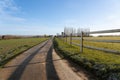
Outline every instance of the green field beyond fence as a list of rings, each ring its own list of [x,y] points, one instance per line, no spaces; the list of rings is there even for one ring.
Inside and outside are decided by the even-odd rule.
[[[26,38],[24,39],[14,39],[4,40],[0,40],[0,65],[1,65],[5,64],[8,60],[15,56],[28,49],[31,48],[31,47],[36,45],[48,39],[49,38]]]
[[[118,51],[119,54],[120,50],[120,37],[84,37],[83,40],[83,47],[86,46],[90,46],[94,47],[107,49],[112,50]],[[81,43],[79,42],[81,42],[80,37],[72,37],[72,41],[71,42],[70,37],[67,37],[67,43],[70,43],[68,44],[72,43],[72,45],[77,45],[78,44],[79,48]],[[62,39],[65,41],[66,41],[66,38]]]
[[[120,80],[120,55],[117,54],[117,55],[113,53],[106,52],[98,50],[89,49],[87,48],[83,48],[83,52],[81,54],[80,50],[80,46],[76,45],[74,45],[73,43],[78,44],[80,44],[80,39],[76,40],[78,39],[72,39],[72,45],[71,43],[70,45],[71,41],[70,43],[70,37],[66,37],[68,38],[60,38],[56,38],[54,42],[55,42],[55,46],[57,46],[56,50],[57,50],[62,53],[69,58],[75,62],[81,65],[98,76],[99,77],[104,80],[109,80],[107,79],[113,77],[117,78],[119,78],[115,80]],[[84,46],[85,45],[96,46],[94,47],[104,48],[120,51],[120,43],[116,43],[102,42],[87,41],[83,41]],[[84,39],[99,40],[120,40],[120,37],[84,37]],[[66,39],[67,39],[67,43],[66,40]],[[77,36],[76,38],[78,38]],[[111,78],[110,80],[112,80]]]

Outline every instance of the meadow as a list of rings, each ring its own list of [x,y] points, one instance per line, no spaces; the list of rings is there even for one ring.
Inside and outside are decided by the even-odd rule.
[[[98,47],[98,48],[106,48],[106,49],[117,50],[117,51],[120,51],[120,37],[85,37],[83,38],[83,44],[88,46],[94,46],[94,47]],[[77,37],[79,39],[74,39],[74,36],[72,41],[73,43],[80,44],[80,39]],[[113,39],[114,41],[119,41],[119,42],[104,42],[104,41],[107,41],[109,40],[112,41]],[[67,38],[67,42],[70,43],[70,38]],[[98,40],[98,42],[95,41]],[[102,40],[101,43],[100,40]],[[65,39],[64,39],[65,40]],[[102,42],[103,41],[103,42]]]
[[[24,38],[20,39],[12,39],[4,40],[0,40],[0,66],[4,65],[4,64],[12,58],[26,50],[44,41],[48,39],[49,38]]]
[[[56,47],[56,51],[57,51],[74,62],[82,66],[88,70],[89,71],[95,74],[101,79],[106,80],[108,80],[110,78],[116,78],[116,80],[120,80],[120,55],[112,54],[113,53],[108,53],[101,51],[95,50],[84,48],[83,49],[83,53],[80,53],[80,47],[78,46],[68,44],[71,43],[69,42],[69,38],[68,37],[68,42],[65,42],[65,39],[57,38],[54,40],[54,43]],[[84,44],[87,45],[99,47],[102,47],[111,49],[120,50],[120,43],[110,43],[100,42],[96,42],[84,41]],[[109,40],[107,39],[112,40],[120,40],[120,37],[112,37],[114,38],[110,37],[102,37],[102,39],[100,37],[96,38],[98,37],[90,37],[93,39],[99,39],[104,40],[103,39]],[[74,40],[72,42],[80,44],[80,40]]]

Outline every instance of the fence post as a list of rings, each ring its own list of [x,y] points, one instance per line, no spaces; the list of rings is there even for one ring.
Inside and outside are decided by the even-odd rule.
[[[67,41],[67,34],[66,36],[66,43]]]
[[[70,35],[70,45],[72,45],[72,32]]]
[[[64,41],[65,43],[65,38],[66,36],[64,32],[64,34]]]
[[[81,34],[80,43],[80,52],[83,53],[83,32],[81,30]]]

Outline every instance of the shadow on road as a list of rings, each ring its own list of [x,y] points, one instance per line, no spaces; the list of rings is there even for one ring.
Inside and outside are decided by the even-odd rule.
[[[33,58],[39,51],[39,49],[40,51],[42,47],[43,48],[47,43],[47,42],[43,45],[33,53],[29,56],[19,65],[6,66],[3,68],[7,68],[18,67],[16,69],[7,80],[21,80],[22,75],[27,65],[36,64],[41,63],[45,63],[46,65],[46,74],[47,80],[60,80],[57,73],[53,63],[54,61],[63,60],[61,59],[57,59],[53,60],[52,56],[52,52],[53,48],[52,45],[47,53],[46,57],[46,61],[42,62],[44,61],[39,62],[41,61],[37,62],[30,63],[30,62]]]
[[[50,61],[50,60],[46,62],[47,61],[39,62],[41,61],[36,62],[38,61],[34,62],[31,62],[26,65],[38,64],[41,63],[41,64],[46,63],[51,63],[51,61],[55,62],[54,61],[64,60],[62,59],[55,59],[53,60]],[[10,66],[5,66],[2,68],[9,68],[21,66],[22,65],[14,65]]]
[[[50,61],[50,59],[48,62],[44,61],[39,62],[41,61],[35,62],[31,62],[26,65],[38,64],[41,63],[41,64],[45,63],[49,63],[50,62],[51,64],[51,61],[54,61],[52,62],[62,60],[64,59],[56,59],[52,60]],[[2,68],[11,68],[20,66],[22,65],[13,65],[9,66],[5,66]]]
[[[53,63],[53,59],[52,61],[53,57],[52,59],[52,53],[53,47],[51,46],[47,54],[46,63],[46,68],[47,80],[60,80],[57,73]]]
[[[26,67],[32,59],[39,51],[40,49],[44,47],[47,43],[47,42],[43,45],[33,53],[22,62],[20,66],[17,67],[17,68],[8,79],[9,80],[20,80],[21,77],[23,72],[24,71]]]

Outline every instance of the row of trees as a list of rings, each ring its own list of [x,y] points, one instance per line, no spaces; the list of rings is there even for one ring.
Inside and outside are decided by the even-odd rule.
[[[26,38],[36,38],[47,37],[51,37],[53,35],[33,35],[35,36],[30,35],[26,36],[28,35],[24,36],[26,35],[21,36],[23,35],[20,36],[16,35],[0,35],[0,39],[13,39]]]
[[[64,33],[63,31],[62,36],[72,36],[70,35],[75,36],[81,36],[81,33],[83,33],[83,36],[89,36],[90,29],[88,28],[78,28],[78,29],[70,27],[65,27],[64,29]]]

